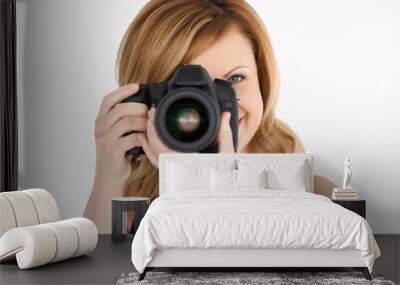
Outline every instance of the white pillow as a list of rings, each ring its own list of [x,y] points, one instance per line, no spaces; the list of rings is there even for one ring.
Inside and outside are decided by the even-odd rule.
[[[212,188],[213,190],[226,189],[235,190],[237,189],[236,182],[236,170],[230,169],[219,169],[212,167],[211,173],[212,179]]]
[[[268,169],[266,170],[267,184],[267,189],[278,190],[307,191],[309,183],[308,179],[307,170],[307,166],[305,163],[293,164],[290,168],[284,168]]]
[[[192,165],[188,166],[170,162],[167,167],[167,191],[183,191],[193,189],[211,189],[211,167],[203,166],[196,166]]]
[[[237,190],[241,188],[267,188],[267,182],[266,173],[265,169],[261,170],[240,170],[220,169],[212,168],[212,189],[215,190],[224,189]]]
[[[243,188],[267,188],[267,180],[266,171],[267,170],[264,169],[260,170],[236,170],[236,174],[237,184],[238,189]]]

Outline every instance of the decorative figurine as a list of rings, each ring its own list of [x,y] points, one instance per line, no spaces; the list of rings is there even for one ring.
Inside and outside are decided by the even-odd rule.
[[[344,176],[343,185],[343,189],[350,190],[352,190],[351,182],[352,178],[352,169],[353,165],[352,160],[350,156],[346,156],[346,158],[344,164]]]

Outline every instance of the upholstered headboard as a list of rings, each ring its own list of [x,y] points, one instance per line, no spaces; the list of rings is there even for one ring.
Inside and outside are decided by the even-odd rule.
[[[178,154],[161,154],[159,157],[159,194],[161,195],[166,192],[166,185],[168,177],[167,171],[168,165],[171,162],[186,165],[187,167],[194,166],[199,166],[203,165],[220,167],[221,166],[230,168],[231,166],[235,169],[240,164],[239,161],[245,164],[248,163],[261,163],[272,167],[276,164],[304,162],[307,167],[308,187],[307,192],[314,193],[314,159],[313,154],[309,153],[299,154],[278,154],[262,153],[246,154],[242,153],[238,154],[192,153],[180,153]]]

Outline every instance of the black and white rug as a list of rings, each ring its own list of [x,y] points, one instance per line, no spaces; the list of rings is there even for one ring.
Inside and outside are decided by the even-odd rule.
[[[123,273],[116,284],[121,285],[146,284],[155,284],[159,285],[170,284],[174,285],[193,284],[211,284],[215,285],[220,284],[226,285],[243,284],[292,285],[296,284],[326,284],[331,285],[364,284],[395,285],[393,281],[385,280],[381,274],[371,274],[372,281],[366,280],[361,272],[163,272],[151,271],[146,274],[145,279],[138,281],[139,273]]]

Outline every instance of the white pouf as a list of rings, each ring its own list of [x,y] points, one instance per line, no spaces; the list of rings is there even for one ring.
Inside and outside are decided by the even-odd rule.
[[[15,255],[20,269],[26,269],[42,265],[47,263],[59,261],[65,259],[82,255],[91,251],[96,247],[98,239],[98,233],[94,223],[85,218],[73,218],[64,221],[60,221],[48,224],[42,224],[33,226],[13,228],[5,233],[0,239],[0,261],[4,260],[8,260]]]
[[[17,227],[31,226],[34,225],[39,224],[38,216],[36,212],[34,204],[30,196],[22,191],[16,191],[12,192],[4,192],[0,194],[1,196],[6,198],[10,204],[13,211],[14,218],[16,222]]]
[[[54,222],[60,220],[60,216],[58,207],[54,198],[49,192],[45,190],[40,188],[30,189],[21,191],[29,195],[33,202],[38,216],[39,224]]]
[[[7,231],[10,229],[17,227],[15,217],[10,203],[7,198],[3,197],[5,196],[0,195],[0,218],[1,216],[0,225],[0,237]]]
[[[94,223],[88,219],[84,218],[74,218],[61,221],[58,207],[52,195],[44,189],[38,188],[20,191],[4,192],[0,194],[0,262],[10,260],[16,258],[18,265],[20,269],[27,269],[45,264],[83,255],[95,249],[98,239],[98,234],[97,229]]]

